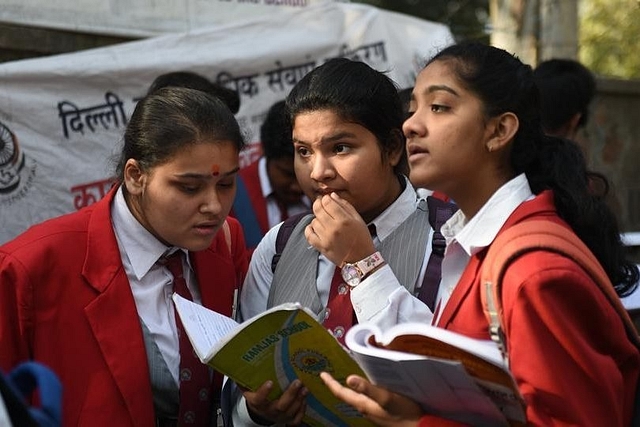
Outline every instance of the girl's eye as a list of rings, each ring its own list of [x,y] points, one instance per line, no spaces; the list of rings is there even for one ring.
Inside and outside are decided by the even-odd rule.
[[[188,194],[192,194],[197,192],[199,190],[199,186],[193,185],[188,185],[184,184],[182,185],[181,186],[181,190],[186,193]]]
[[[309,150],[308,150],[304,147],[296,147],[296,153],[302,157],[307,157],[309,154]]]
[[[235,185],[235,180],[230,180],[232,181],[222,181],[218,182],[217,186],[224,189],[233,188]]]
[[[431,111],[436,113],[440,112],[444,112],[449,110],[451,108],[446,106],[437,104],[432,104],[431,107]]]
[[[338,144],[334,147],[334,151],[337,153],[346,153],[350,151],[350,147],[348,145],[342,144]]]

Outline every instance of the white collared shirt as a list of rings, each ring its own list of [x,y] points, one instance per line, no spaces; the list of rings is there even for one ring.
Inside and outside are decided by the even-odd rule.
[[[525,174],[521,174],[501,186],[471,219],[467,219],[461,210],[455,213],[442,227],[441,232],[446,240],[446,249],[442,264],[442,278],[436,305],[440,306],[439,314],[442,312],[472,256],[491,244],[509,217],[523,202],[534,198]]]
[[[243,288],[241,307],[242,318],[247,319],[267,309],[267,300],[273,276],[271,269],[271,261],[275,252],[275,243],[280,224],[270,230],[264,237],[253,254],[247,276]],[[383,281],[371,283],[364,287],[365,282],[370,282],[368,278],[351,291],[351,297],[358,319],[369,320],[374,316],[384,322],[388,319],[396,319],[397,315],[396,310],[400,307],[395,303],[389,301],[389,294],[399,288],[406,289],[395,280],[395,285],[391,286]],[[405,189],[397,199],[382,213],[372,221],[376,227],[377,239],[383,240],[396,228],[415,212],[418,202],[415,191],[405,177]],[[335,266],[325,257],[320,255],[318,261],[317,287],[320,298],[324,306],[327,304],[331,282]],[[427,260],[430,254],[430,238],[425,243]],[[366,288],[366,292],[357,291],[362,287]],[[423,303],[422,310],[429,311]],[[423,277],[418,277],[420,284]]]
[[[172,276],[167,268],[157,263],[160,258],[175,250],[162,243],[140,224],[130,211],[124,199],[121,187],[116,194],[111,209],[112,220],[123,265],[129,281],[139,316],[147,327],[159,349],[175,381],[179,385],[179,345],[172,299]],[[195,276],[189,262],[188,252],[184,251],[187,256],[183,257],[183,268],[187,284],[195,302],[201,304],[200,293],[196,283]]]

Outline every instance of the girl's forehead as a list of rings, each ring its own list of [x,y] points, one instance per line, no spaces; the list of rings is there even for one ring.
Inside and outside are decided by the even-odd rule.
[[[455,74],[453,66],[447,61],[436,60],[436,61],[430,63],[422,70],[418,76],[418,79],[426,80],[429,79],[438,79],[450,81],[451,80],[457,80],[457,75]]]
[[[438,60],[428,65],[421,71],[416,80],[413,93],[413,97],[425,94],[437,92],[437,88],[447,88],[452,91],[461,96],[476,96],[460,78],[456,71],[455,66],[448,61],[442,61]]]
[[[187,144],[178,150],[164,162],[162,166],[174,168],[191,168],[196,167],[200,169],[206,169],[208,173],[215,176],[225,172],[229,167],[235,165],[239,160],[239,152],[233,143],[221,141],[223,142],[215,142],[191,144]]]

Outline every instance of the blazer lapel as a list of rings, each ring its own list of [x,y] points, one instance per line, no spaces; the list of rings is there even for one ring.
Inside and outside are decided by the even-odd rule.
[[[467,298],[480,298],[480,295],[470,295],[471,292],[480,276],[480,271],[485,256],[488,249],[486,248],[472,256],[448,302],[437,324],[441,327],[447,328],[450,324],[460,307],[463,301]],[[532,216],[540,217],[542,215],[547,215],[551,217],[555,217],[555,208],[553,202],[553,193],[550,191],[543,191],[532,200],[524,202],[511,214],[501,229],[498,234],[507,228]]]
[[[82,273],[88,284],[96,290],[97,297],[85,307],[85,313],[108,366],[131,416],[132,424],[140,426],[154,424],[154,411],[148,364],[140,322],[130,285],[123,267],[116,239],[111,224],[110,203],[115,193],[115,188],[102,200],[97,203],[89,222],[87,253]]]

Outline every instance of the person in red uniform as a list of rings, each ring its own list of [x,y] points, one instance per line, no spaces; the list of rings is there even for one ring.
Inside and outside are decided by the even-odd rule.
[[[598,177],[589,173],[579,147],[571,141],[543,135],[536,87],[531,68],[504,50],[477,43],[464,43],[445,48],[430,61],[417,77],[409,110],[411,116],[404,122],[411,181],[416,185],[441,191],[455,200],[460,209],[440,230],[447,242],[442,268],[442,277],[433,324],[475,338],[489,340],[488,324],[482,307],[480,275],[485,254],[497,235],[519,222],[535,219],[562,224],[583,240],[602,265],[619,295],[632,292],[638,279],[638,270],[625,257],[614,215],[606,206],[602,195],[593,194],[592,180]],[[598,286],[574,261],[550,252],[537,251],[522,256],[507,269],[502,288],[502,303],[510,367],[526,405],[527,424],[539,426],[630,426],[640,366],[640,354],[627,335],[621,319]],[[378,387],[357,376],[350,376],[345,387],[323,372],[322,377],[333,392],[377,424],[387,426],[452,426],[460,424],[425,413],[415,401]]]
[[[290,216],[310,210],[310,201],[303,193],[294,172],[294,148],[291,135],[291,130],[285,110],[285,101],[278,101],[271,106],[260,129],[261,143],[264,155],[256,161],[240,170],[238,184],[238,190],[231,215],[238,219],[243,227],[247,246],[252,252],[267,231]]]
[[[181,389],[185,379],[172,298],[173,275],[167,267],[167,254],[182,253],[182,277],[194,301],[229,317],[248,265],[242,230],[236,220],[227,217],[235,195],[235,181],[239,166],[239,153],[244,144],[238,123],[223,102],[203,92],[184,88],[163,88],[140,100],[127,126],[117,169],[118,182],[103,199],[85,209],[42,222],[0,247],[0,369],[8,371],[26,359],[48,365],[59,377],[63,387],[63,426],[175,426],[185,424],[178,417],[186,403]],[[207,371],[205,386],[211,389],[205,414],[190,425],[207,425],[215,413],[216,377]]]

